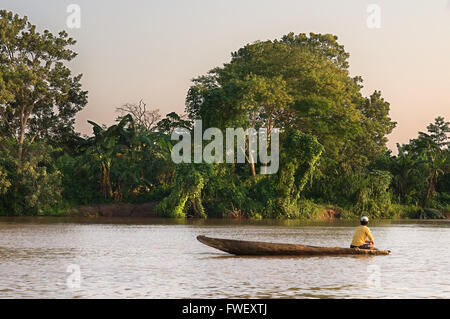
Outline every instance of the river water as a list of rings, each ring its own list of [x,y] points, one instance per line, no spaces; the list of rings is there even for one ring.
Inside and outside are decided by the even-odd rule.
[[[378,248],[392,250],[390,256],[310,257],[235,257],[201,244],[195,239],[199,234],[223,238],[308,244],[306,245],[348,247],[356,222],[266,221],[124,219],[7,218],[0,218],[0,298],[450,298],[450,221],[382,221],[369,224]]]

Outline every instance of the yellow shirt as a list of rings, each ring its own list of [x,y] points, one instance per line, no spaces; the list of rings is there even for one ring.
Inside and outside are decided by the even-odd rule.
[[[360,246],[364,244],[365,244],[366,238],[367,236],[371,242],[372,240],[373,242],[373,237],[368,227],[364,225],[361,225],[356,228],[351,245],[356,246]]]

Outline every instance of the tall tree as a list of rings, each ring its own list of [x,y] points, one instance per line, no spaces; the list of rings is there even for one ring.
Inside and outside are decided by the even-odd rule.
[[[156,128],[157,131],[168,135],[172,134],[173,131],[178,128],[182,128],[191,129],[192,127],[192,122],[187,119],[186,119],[185,115],[179,115],[175,112],[172,112],[168,114],[167,113],[166,117],[161,120],[157,123]]]
[[[428,133],[420,132],[418,138],[411,140],[409,145],[405,145],[404,147],[408,152],[412,156],[424,163],[424,167],[427,173],[427,190],[423,197],[423,206],[429,205],[431,200],[436,192],[436,187],[440,178],[441,178],[450,172],[450,159],[448,147],[450,143],[448,135],[450,132],[450,122],[446,122],[443,117],[437,117],[434,123],[429,124],[427,127]]]
[[[280,126],[285,116],[294,99],[288,93],[285,81],[281,77],[265,78],[267,77],[250,74],[243,81],[238,80],[234,83],[236,88],[240,91],[241,98],[237,105],[242,114],[243,123],[241,123],[244,129],[253,128],[257,129],[262,128],[267,128],[268,149],[270,145],[272,129]],[[251,168],[252,176],[256,176],[255,164],[256,160],[251,152],[248,152],[248,157]]]
[[[393,176],[392,185],[394,193],[398,197],[398,202],[417,205],[422,201],[421,193],[422,189],[426,188],[426,182],[427,174],[425,164],[422,160],[413,154],[410,154],[406,151],[407,147],[397,144],[398,151],[398,155],[390,157],[389,170]]]
[[[0,128],[2,135],[14,138],[18,144],[17,157],[22,161],[24,145],[26,140],[31,143],[37,138],[46,138],[51,141],[63,140],[74,133],[74,115],[87,104],[87,92],[82,90],[80,82],[82,75],[72,76],[71,72],[65,63],[75,58],[77,54],[67,47],[74,45],[76,41],[69,37],[67,33],[63,31],[56,36],[47,30],[40,34],[29,21],[27,17],[21,17],[5,10],[0,10],[0,88],[1,96],[8,97],[0,102],[0,113],[1,117]]]
[[[355,148],[358,148],[358,154],[352,159],[362,161],[361,166],[365,166],[374,161],[388,151],[386,144],[388,140],[387,137],[393,130],[395,128],[397,123],[391,120],[389,116],[390,104],[386,101],[383,98],[380,91],[375,91],[372,95],[362,100],[359,106],[360,111],[362,115],[362,125],[364,134],[359,135],[355,140],[356,142]]]
[[[445,121],[443,117],[440,116],[436,118],[434,123],[431,123],[427,126],[428,134],[423,132],[419,132],[419,136],[425,138],[431,139],[439,148],[445,148],[450,146],[450,140],[449,136],[450,132],[450,122]]]
[[[329,34],[322,35],[312,33],[295,35],[291,33],[278,40],[251,43],[232,54],[232,59],[222,67],[213,69],[207,75],[197,78],[188,92],[186,103],[186,111],[191,118],[202,118],[205,127],[227,127],[241,125],[242,120],[249,117],[250,109],[242,108],[242,101],[249,95],[239,89],[238,81],[245,81],[252,77],[272,81],[279,79],[285,82],[285,88],[291,99],[286,105],[278,104],[272,113],[277,115],[277,127],[281,129],[293,128],[316,137],[325,149],[321,169],[336,172],[343,169],[351,171],[364,169],[369,159],[376,158],[385,147],[386,137],[395,125],[386,114],[389,110],[389,104],[383,100],[380,93],[376,92],[371,98],[366,100],[361,94],[362,82],[361,77],[351,77],[348,70],[348,61],[349,55],[337,41],[337,37]],[[368,135],[375,140],[366,142],[370,147],[364,149],[360,142]]]

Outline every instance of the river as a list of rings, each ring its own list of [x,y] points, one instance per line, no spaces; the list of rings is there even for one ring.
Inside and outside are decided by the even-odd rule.
[[[0,218],[0,298],[450,298],[450,220],[431,221],[389,220],[370,223],[377,247],[392,250],[390,256],[316,257],[241,257],[231,256],[199,243],[195,237],[200,234],[214,237],[305,244],[310,245],[348,247],[357,222],[341,221],[320,222],[314,221],[258,221],[236,220],[98,219],[48,218]]]

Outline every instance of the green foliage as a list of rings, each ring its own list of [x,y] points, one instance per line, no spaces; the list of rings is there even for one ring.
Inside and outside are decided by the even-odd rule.
[[[202,118],[205,127],[264,127],[268,128],[275,127],[285,130],[292,129],[314,136],[324,149],[323,153],[315,167],[314,182],[308,184],[305,195],[322,200],[346,203],[353,200],[344,190],[351,187],[353,175],[367,176],[368,168],[376,159],[387,151],[386,136],[391,133],[396,124],[389,117],[389,103],[384,100],[380,92],[376,90],[369,98],[364,98],[361,93],[361,77],[351,78],[348,71],[348,61],[349,55],[334,35],[308,34],[295,34],[291,33],[278,40],[258,42],[246,45],[233,54],[230,62],[221,67],[213,69],[207,75],[195,78],[186,98],[186,112],[191,119]],[[300,188],[307,180],[293,182],[297,163],[285,163],[284,168],[278,176],[279,184],[277,191],[261,185],[259,192],[266,195],[268,206],[272,211],[268,216],[295,216],[298,192],[290,188],[295,182]],[[263,179],[262,184],[272,184]]]
[[[392,216],[392,218],[413,218],[411,219],[417,218],[420,211],[420,207],[412,205],[398,204],[392,203],[390,209],[390,216]]]
[[[377,90],[368,98],[361,94],[362,78],[349,76],[348,54],[335,36],[328,34],[287,34],[280,39],[249,44],[233,53],[229,63],[193,80],[186,99],[186,117],[172,112],[154,126],[159,116],[156,111],[147,112],[144,104],[124,106],[123,113],[114,125],[105,127],[92,122],[93,136],[83,139],[73,130],[74,116],[87,104],[87,92],[81,90],[81,75],[73,76],[66,64],[77,56],[69,47],[76,43],[65,31],[55,35],[46,30],[41,34],[27,19],[0,9],[0,215],[62,215],[68,206],[108,202],[132,202],[159,201],[157,211],[164,217],[188,217],[315,218],[324,210],[323,202],[336,204],[342,219],[365,215],[377,218],[443,218],[439,210],[450,210],[450,123],[439,117],[407,145],[398,146],[398,155],[394,156],[386,148],[387,137],[397,124],[389,118],[390,105]],[[203,127],[266,128],[270,132],[272,128],[280,129],[280,170],[274,175],[255,175],[259,164],[240,164],[174,164],[171,159],[172,142],[169,135],[179,126],[191,130],[193,119],[203,119]]]
[[[425,167],[423,162],[418,160],[413,156],[407,153],[400,147],[398,156],[392,157],[389,164],[389,168],[394,177],[392,184],[393,191],[396,196],[397,202],[402,203],[418,205],[419,204],[427,186],[426,180],[427,176]]]
[[[368,99],[363,98],[360,91],[362,78],[350,78],[348,70],[348,59],[349,55],[337,41],[337,37],[330,35],[310,34],[310,35],[290,33],[278,40],[251,43],[232,54],[232,60],[221,68],[215,68],[206,75],[194,79],[186,100],[186,111],[191,119],[201,118],[207,127],[245,127],[249,125],[275,127],[282,129],[293,128],[316,137],[326,150],[320,164],[320,169],[328,174],[335,170],[361,170],[373,159],[386,150],[386,135],[390,133],[396,124],[389,119],[389,103],[385,102],[377,91]]]
[[[390,173],[385,171],[371,171],[367,176],[360,178],[357,188],[351,191],[354,192],[356,199],[354,207],[354,210],[359,216],[366,215],[376,218],[384,218],[389,217],[391,201],[391,194],[388,192],[392,177]]]
[[[302,218],[313,219],[320,215],[327,208],[323,205],[318,204],[311,200],[301,199],[298,203],[298,218]]]
[[[88,139],[81,150],[82,157],[80,163],[97,177],[99,189],[105,200],[111,199],[116,201],[129,200],[139,194],[148,192],[150,188],[168,178],[173,165],[170,159],[171,144],[166,136],[157,132],[152,132],[136,126],[131,115],[126,115],[119,120],[117,124],[107,128],[103,128],[95,123],[90,122],[93,126],[94,136]]]
[[[64,30],[56,36],[47,30],[41,33],[28,21],[27,17],[21,17],[5,10],[0,10],[0,114],[2,118],[0,125],[1,136],[14,138],[17,143],[17,158],[22,159],[23,144],[26,138],[28,143],[32,143],[36,139],[46,139],[48,143],[59,146],[72,136],[76,135],[73,130],[75,114],[87,104],[87,92],[81,90],[81,75],[72,77],[70,71],[64,64],[76,57],[76,53],[68,48],[76,43]]]
[[[232,170],[236,170],[233,166],[222,164],[209,165],[181,164],[177,165],[172,191],[168,197],[162,200],[157,209],[162,216],[169,217],[202,217],[211,216],[220,217],[224,216],[278,218],[293,218],[310,214],[304,206],[303,213],[299,211],[299,201],[302,190],[310,179],[323,149],[314,137],[302,133],[298,131],[287,131],[283,138],[279,172],[273,175],[258,175],[256,181],[248,176],[241,178]]]
[[[251,196],[249,191],[254,184],[254,180],[246,176],[241,179],[235,168],[226,164],[216,164],[214,167],[214,174],[209,178],[204,190],[203,201],[209,217],[223,217],[227,216],[240,217],[246,217],[255,216],[262,206]]]
[[[170,112],[172,113],[167,114],[165,118],[161,120],[157,123],[156,128],[159,132],[166,134],[171,134],[175,128],[183,128],[190,129],[192,126],[192,122],[183,118],[183,117],[174,112]]]
[[[81,155],[71,156],[66,153],[57,158],[55,161],[56,166],[62,175],[62,191],[61,193],[64,201],[74,205],[87,205],[104,201],[104,199],[99,191],[96,175],[91,171],[90,166],[83,163],[83,159]]]
[[[323,151],[323,146],[319,144],[315,137],[296,131],[291,131],[288,135],[281,151],[280,170],[275,179],[275,205],[272,209],[288,217],[297,213],[297,202],[307,182],[311,179],[317,163]]]
[[[164,217],[171,217],[178,218],[188,216],[206,218],[207,216],[202,201],[202,191],[208,179],[208,176],[211,171],[209,165],[202,165],[197,168],[194,164],[179,164],[176,169],[176,176],[173,190],[168,197],[161,201],[156,210]]]
[[[436,205],[435,207],[443,211],[450,212],[450,191],[445,191],[447,192],[441,191],[439,194]]]
[[[383,99],[380,91],[376,91],[369,97],[364,99],[363,103],[360,103],[359,108],[362,114],[362,125],[364,134],[358,136],[356,143],[358,144],[358,151],[360,152],[360,156],[354,156],[359,162],[351,166],[356,167],[366,167],[369,165],[387,151],[386,144],[388,140],[387,136],[392,132],[396,125],[389,117],[390,104]]]
[[[292,218],[298,216],[298,204],[301,194],[307,183],[312,177],[318,161],[323,151],[323,147],[318,143],[317,139],[311,136],[295,130],[289,130],[284,135],[280,151],[280,167],[278,173],[270,176],[260,178],[256,184],[250,191],[256,201],[260,202],[262,216],[266,218]]]
[[[61,196],[61,174],[53,165],[51,156],[53,149],[49,146],[43,143],[34,143],[30,145],[26,144],[24,156],[21,162],[15,156],[14,151],[17,146],[15,141],[11,140],[2,140],[2,147],[0,150],[0,170],[3,174],[0,182],[3,186],[0,196],[0,215],[39,215],[44,213],[49,210],[56,210],[60,204]]]
[[[450,122],[446,122],[442,117],[435,118],[435,123],[428,126],[428,133],[420,132],[417,139],[412,139],[408,145],[398,146],[400,155],[392,158],[392,170],[395,175],[394,180],[394,192],[398,194],[399,200],[404,203],[419,205],[423,208],[430,207],[438,208],[440,200],[445,207],[447,194],[450,190],[447,183],[450,172],[450,153],[449,149],[450,141],[447,134],[450,133]]]
[[[9,179],[8,180],[8,175],[6,172],[5,173],[1,167],[0,169],[0,195],[6,194],[8,190],[11,185],[11,183]]]
[[[434,209],[426,208],[428,209],[421,210],[417,218],[424,219],[445,219],[445,216],[439,211]]]
[[[241,123],[244,128],[250,127],[255,128],[266,127],[270,132],[275,125],[277,125],[283,112],[293,103],[293,97],[288,93],[286,83],[281,76],[270,78],[263,76],[253,74],[249,74],[242,80],[236,79],[230,83],[234,89],[241,91],[239,99],[236,106],[247,115],[244,119],[245,123]]]

